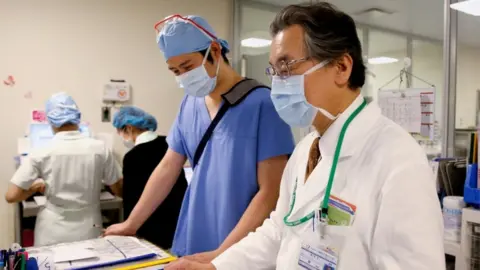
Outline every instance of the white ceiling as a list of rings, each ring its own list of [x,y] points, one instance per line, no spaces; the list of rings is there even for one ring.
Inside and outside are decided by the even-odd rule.
[[[443,40],[443,30],[444,4],[443,0],[329,0],[340,9],[351,15],[358,23],[384,29],[388,29],[403,33],[407,33],[436,40]],[[265,33],[268,29],[268,26],[279,8],[285,5],[304,2],[300,0],[257,0],[253,1],[247,1],[247,8],[244,9],[244,14],[242,24],[243,33],[248,33],[261,31]],[[480,17],[476,17],[459,12],[458,18],[459,34],[459,43],[467,45],[480,47]],[[369,8],[379,8],[393,13],[376,17],[363,15],[354,15]],[[393,46],[398,46],[398,42],[393,39],[387,38],[383,40]],[[383,48],[388,47],[387,44],[382,44]]]
[[[270,39],[268,28],[270,23],[274,18],[277,12],[248,6],[243,8],[244,18],[256,18],[254,19],[242,20],[242,32],[241,39],[253,37],[258,38]],[[397,35],[393,35],[390,33],[379,31],[370,31],[369,36],[369,45],[368,52],[364,53],[373,56],[384,56],[390,52],[404,52],[405,56],[407,53],[407,41],[405,36]],[[269,51],[269,47],[259,48],[250,48],[242,47],[242,54],[253,55],[267,54]],[[362,29],[357,29],[358,35],[362,42]]]

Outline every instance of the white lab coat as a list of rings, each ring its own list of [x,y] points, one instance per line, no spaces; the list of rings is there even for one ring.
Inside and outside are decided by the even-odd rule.
[[[408,269],[423,270],[445,270],[443,242],[443,224],[439,202],[436,193],[435,182],[425,154],[415,140],[399,126],[383,116],[377,104],[369,104],[353,121],[347,131],[341,151],[333,187],[332,194],[357,206],[355,219],[352,226],[327,226],[327,233],[336,247],[340,249],[338,270],[404,270]],[[312,237],[313,229],[311,220],[294,228],[284,225],[283,218],[289,209],[296,177],[299,179],[295,206],[289,220],[296,220],[319,208],[324,194],[340,129],[350,114],[361,104],[363,97],[359,97],[330,127],[318,143],[323,157],[305,184],[304,181],[307,161],[311,144],[318,133],[311,133],[299,143],[289,161],[282,178],[279,199],[275,210],[262,226],[212,261],[218,270],[236,270],[277,269],[286,270],[299,269],[298,261],[301,242],[319,238]]]
[[[92,227],[94,224],[101,225],[102,221],[100,210],[100,194],[103,180],[106,185],[113,185],[120,177],[120,172],[110,151],[103,142],[89,138],[78,131],[57,133],[52,141],[47,147],[35,150],[26,158],[11,180],[12,183],[25,190],[29,189],[33,182],[40,177],[46,184],[46,193],[47,203],[38,214],[35,227],[35,246],[41,246],[64,242],[78,241],[95,238],[101,235],[101,229]]]

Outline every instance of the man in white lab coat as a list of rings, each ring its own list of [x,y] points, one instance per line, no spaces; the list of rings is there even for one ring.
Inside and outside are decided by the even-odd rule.
[[[272,76],[272,99],[280,116],[292,126],[314,126],[316,131],[305,137],[296,148],[283,174],[279,200],[275,210],[262,226],[208,264],[201,264],[183,259],[166,269],[202,269],[235,270],[275,269],[400,270],[445,270],[443,243],[443,227],[439,202],[436,193],[435,183],[424,152],[411,136],[399,126],[383,116],[375,103],[367,104],[359,91],[365,82],[365,67],[363,63],[361,47],[353,19],[326,2],[288,6],[280,12],[270,26],[272,40],[269,71]]]

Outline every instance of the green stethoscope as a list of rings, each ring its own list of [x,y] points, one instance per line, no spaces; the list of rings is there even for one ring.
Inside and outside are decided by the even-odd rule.
[[[332,166],[330,172],[325,194],[323,201],[321,205],[320,218],[322,222],[326,221],[328,217],[328,205],[330,197],[332,187],[341,149],[347,128],[356,116],[366,107],[367,103],[365,99],[364,99],[362,104],[348,117],[341,130],[335,150],[334,155]],[[296,198],[296,194],[298,179],[297,177],[292,195],[292,200],[290,206],[289,212],[285,215],[283,220],[286,225],[292,227],[302,224],[312,219],[315,215],[315,211],[313,211],[307,215],[297,220],[293,221],[288,220],[293,210],[295,204]]]

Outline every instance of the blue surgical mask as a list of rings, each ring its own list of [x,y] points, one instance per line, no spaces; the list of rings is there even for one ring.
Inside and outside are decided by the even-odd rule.
[[[320,111],[323,115],[332,120],[338,118],[322,108],[317,108],[308,103],[305,96],[304,81],[305,76],[323,67],[329,62],[327,61],[323,61],[310,69],[301,75],[293,75],[283,79],[278,76],[273,76],[272,81],[272,86],[271,97],[274,105],[280,117],[289,125],[299,127],[307,127],[311,125],[316,115],[317,111]]]
[[[216,74],[214,78],[211,78],[208,74],[205,68],[205,63],[210,51],[210,46],[205,55],[202,65],[196,68],[181,75],[175,77],[177,82],[181,88],[183,88],[186,94],[197,97],[204,97],[211,93],[214,89],[216,85],[216,81],[219,69],[219,62],[218,60]]]

